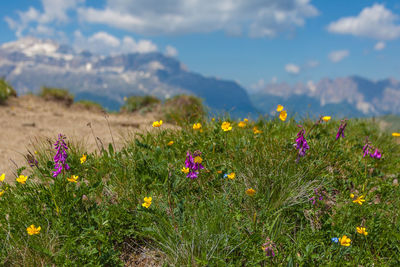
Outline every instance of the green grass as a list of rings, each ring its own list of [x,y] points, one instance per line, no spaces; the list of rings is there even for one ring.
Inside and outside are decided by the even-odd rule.
[[[7,100],[10,96],[17,96],[16,92],[13,88],[8,82],[3,79],[0,79],[0,104],[5,104]]]
[[[45,100],[58,102],[63,103],[68,106],[72,105],[74,101],[74,96],[66,89],[58,88],[46,87],[42,87],[41,91],[39,95],[45,99]]]
[[[28,170],[20,169],[24,173],[31,173],[26,184],[1,185],[5,192],[0,198],[0,263],[4,265],[27,266],[43,265],[106,266],[122,266],[125,256],[146,247],[160,264],[180,266],[363,266],[399,266],[400,259],[399,187],[392,184],[400,172],[400,149],[388,134],[380,132],[374,124],[355,119],[349,121],[345,132],[346,138],[334,141],[339,121],[331,121],[317,125],[306,137],[310,147],[306,155],[296,163],[297,151],[293,145],[299,128],[294,120],[283,122],[278,120],[249,122],[246,128],[239,128],[234,121],[232,131],[224,132],[220,127],[222,120],[211,122],[201,121],[204,131],[194,131],[191,125],[184,125],[181,129],[169,130],[160,127],[149,133],[133,136],[121,151],[115,151],[111,145],[100,153],[89,154],[85,163],[80,164],[80,158],[87,150],[82,146],[68,142],[68,163],[71,169],[55,178],[51,177],[55,151],[51,146],[54,141],[37,144],[39,166]],[[181,172],[188,151],[202,151],[204,169],[194,181]],[[362,157],[362,149],[366,135],[384,154],[381,160]],[[276,244],[275,257],[267,257],[261,248],[268,237]],[[331,237],[342,237],[344,234],[351,238],[351,246],[345,247],[331,241]],[[29,236],[25,228],[32,224],[42,227],[40,234]],[[366,202],[361,206],[351,201],[350,194],[365,195]],[[324,196],[314,204],[309,200],[314,194],[315,188]],[[365,226],[369,234],[365,237],[356,232],[356,226]],[[142,207],[144,197],[152,197],[152,205],[147,209]],[[301,123],[307,131],[315,124],[308,119]],[[66,178],[72,175],[79,175],[78,183],[69,183]],[[257,193],[252,197],[244,192],[252,187]],[[236,173],[235,179],[224,178],[225,173]],[[256,125],[263,133],[254,135],[252,128]],[[166,145],[172,140],[174,145]]]

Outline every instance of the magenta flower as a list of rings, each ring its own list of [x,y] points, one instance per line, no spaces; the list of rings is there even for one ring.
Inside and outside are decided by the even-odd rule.
[[[68,148],[64,140],[65,140],[65,136],[61,134],[59,134],[57,142],[54,145],[54,147],[57,151],[55,156],[54,157],[55,167],[55,171],[53,171],[53,177],[57,177],[61,172],[63,169],[68,170],[70,169],[69,165],[66,162],[68,156],[66,150],[67,152]]]
[[[380,159],[382,155],[380,151],[376,148],[374,148],[368,140],[368,137],[367,137],[365,142],[366,142],[364,146],[363,147],[363,153],[364,151],[363,157],[368,156],[368,155],[372,158]],[[376,150],[372,153],[370,152],[374,150],[374,149]]]
[[[369,155],[373,158],[380,159],[381,157],[381,153],[377,148],[374,153]]]
[[[300,150],[299,151],[297,160],[298,162],[299,158],[305,156],[306,152],[309,148],[308,144],[304,136],[305,132],[305,131],[303,128],[298,132],[297,137],[295,141],[296,141],[296,149]],[[302,127],[301,125],[300,127]]]
[[[187,175],[188,178],[193,179],[197,178],[199,173],[198,170],[203,169],[204,169],[204,166],[200,163],[202,163],[201,152],[199,151],[195,151],[192,156],[191,152],[190,154],[190,151],[187,151],[187,154],[185,162],[185,167],[188,168],[189,168],[189,172]]]
[[[266,256],[270,257],[274,257],[275,255],[276,245],[273,241],[268,238],[266,239],[266,243],[263,244],[262,248],[266,254]]]
[[[319,201],[323,200],[323,196],[322,195],[318,190],[319,189],[314,189],[315,196],[314,196],[308,199],[313,202],[312,203],[314,206],[316,203],[316,199],[321,200]]]
[[[344,120],[342,120],[337,133],[336,135],[336,139],[337,141],[340,137],[344,138],[345,137],[344,135],[344,131],[347,125],[347,122]]]

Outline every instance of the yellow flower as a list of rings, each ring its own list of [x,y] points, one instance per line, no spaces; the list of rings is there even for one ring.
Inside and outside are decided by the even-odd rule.
[[[27,180],[28,177],[23,175],[20,175],[17,179],[16,177],[16,181],[22,184],[25,184]]]
[[[351,192],[350,196],[352,199],[356,196],[352,193]]]
[[[254,189],[250,188],[246,190],[246,194],[250,196],[254,196],[256,192]]]
[[[278,105],[276,110],[277,112],[281,112],[284,108],[282,105]]]
[[[253,129],[254,134],[259,134],[263,132],[260,130],[255,126]]]
[[[232,180],[235,178],[235,173],[233,172],[229,174],[228,173],[227,177]]]
[[[392,136],[396,137],[400,137],[400,133],[394,132],[393,131]]]
[[[366,232],[366,228],[364,227],[356,227],[357,232],[360,234],[362,234],[366,236],[367,234],[368,236],[368,232]]]
[[[342,246],[346,246],[346,247],[350,246],[351,241],[350,237],[349,239],[346,235],[343,235],[343,237],[339,238],[339,241]]]
[[[183,173],[188,174],[189,172],[189,168],[185,167],[184,166],[181,170]]]
[[[242,121],[241,120],[238,124],[239,127],[242,128],[246,127],[246,122]]]
[[[353,200],[353,203],[359,203],[357,204],[362,205],[363,202],[365,202],[364,196],[362,195]]]
[[[154,127],[160,127],[163,123],[163,121],[161,120],[159,121],[154,121],[152,125]]]
[[[212,118],[213,123],[215,120],[215,118]]]
[[[171,146],[174,144],[174,141],[169,141],[171,142],[167,142],[169,143],[166,145]]]
[[[77,183],[77,178],[78,180],[79,176],[73,175],[69,178],[66,179],[70,182],[72,182]]]
[[[2,196],[5,192],[6,191],[2,190],[0,192],[0,196]]]
[[[280,112],[279,117],[281,121],[285,121],[287,117],[287,112],[284,110]]]
[[[197,163],[201,164],[202,162],[202,158],[200,156],[196,156],[194,159],[194,162]]]
[[[193,129],[196,130],[200,130],[202,127],[201,123],[196,123],[194,124],[193,125]]]
[[[142,206],[146,208],[149,208],[152,202],[152,197],[145,197],[144,199],[144,203],[142,203]]]
[[[3,182],[5,178],[5,173],[3,173],[0,177],[0,182]]]
[[[242,121],[246,122],[250,121],[246,118]]]
[[[80,159],[81,164],[84,164],[82,163],[86,162],[87,157],[84,153]]]
[[[39,226],[40,227],[35,227],[33,224],[31,225],[27,228],[27,233],[30,235],[35,235],[40,233],[41,227]]]
[[[38,154],[38,153],[35,149],[34,154]]]
[[[328,122],[331,118],[331,116],[323,116],[322,119],[323,121]]]
[[[225,132],[228,131],[232,130],[232,128],[231,123],[225,121],[225,122],[222,123],[221,127]]]

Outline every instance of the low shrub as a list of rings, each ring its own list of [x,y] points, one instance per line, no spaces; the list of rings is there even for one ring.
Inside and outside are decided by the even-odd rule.
[[[150,111],[161,102],[159,99],[153,96],[145,95],[147,96],[131,96],[127,98],[126,99],[125,104],[121,107],[121,111],[126,112],[133,112],[141,110],[142,111]]]
[[[183,125],[187,123],[193,123],[198,122],[204,120],[206,113],[206,111],[201,99],[197,97],[189,95],[177,95],[167,100],[164,105],[163,110],[166,122],[174,123],[179,125]]]
[[[48,101],[54,101],[62,103],[68,106],[72,105],[72,104],[74,100],[74,96],[66,89],[47,87],[42,87],[40,94],[41,97]]]
[[[10,96],[14,96],[15,97],[17,96],[16,92],[11,85],[4,80],[5,79],[0,79],[0,104],[4,104]]]
[[[93,101],[87,100],[81,100],[74,103],[74,106],[77,108],[88,110],[90,111],[99,112],[104,111],[103,107],[100,104]]]

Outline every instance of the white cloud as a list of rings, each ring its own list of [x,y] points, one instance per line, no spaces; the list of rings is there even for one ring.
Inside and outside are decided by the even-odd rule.
[[[31,33],[47,34],[48,33],[54,34],[54,30],[49,27],[48,24],[61,23],[65,23],[69,21],[67,11],[75,9],[79,6],[78,5],[84,2],[84,0],[42,0],[43,12],[41,12],[33,7],[29,7],[27,11],[17,11],[18,17],[17,19],[13,19],[7,16],[4,18],[8,25],[10,29],[14,30],[17,37],[22,37],[26,32]]]
[[[311,60],[307,62],[306,66],[309,68],[314,68],[318,66],[319,66],[320,62],[319,64],[319,61],[315,60]]]
[[[176,48],[172,46],[168,45],[167,44],[165,51],[165,55],[169,56],[170,57],[176,57],[178,54],[178,52]]]
[[[105,9],[98,9],[90,7],[82,7],[78,9],[78,14],[81,20],[93,23],[103,24],[142,34],[168,34],[201,33],[221,30],[231,35],[237,35],[244,32],[253,37],[273,37],[284,31],[292,31],[297,27],[304,26],[306,19],[318,15],[318,10],[307,0],[293,0],[277,1],[267,0],[263,1],[255,0],[222,0],[218,1],[210,0],[170,0],[166,1],[152,0],[143,1],[139,0],[108,0]]]
[[[381,42],[376,43],[374,47],[374,49],[378,51],[383,50],[386,46],[385,42],[379,41]]]
[[[83,36],[80,31],[75,31],[74,36],[74,48],[81,50],[89,50],[95,53],[106,54],[136,53],[145,53],[154,52],[158,50],[157,46],[149,40],[143,40],[135,41],[132,37],[126,36],[122,38],[122,40],[106,32],[98,32],[88,37]]]
[[[331,33],[346,34],[350,34],[356,36],[366,37],[381,40],[392,40],[400,37],[400,24],[397,23],[399,16],[393,13],[382,4],[375,4],[371,7],[366,7],[356,17],[345,17],[329,24],[327,28]]]
[[[336,51],[332,51],[328,56],[331,61],[335,63],[339,62],[345,58],[350,54],[348,50],[338,50]]]
[[[300,71],[300,67],[292,63],[290,63],[286,65],[285,66],[286,73],[287,72],[291,74],[298,74]]]

